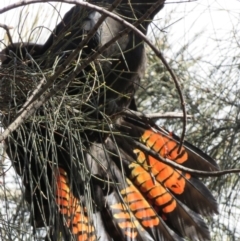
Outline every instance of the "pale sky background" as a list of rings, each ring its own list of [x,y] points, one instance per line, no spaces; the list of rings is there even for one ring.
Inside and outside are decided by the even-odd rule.
[[[196,58],[201,55],[204,59],[199,64],[199,73],[203,75],[208,73],[210,66],[209,62],[219,62],[223,59],[227,65],[228,59],[236,54],[235,47],[239,49],[240,39],[240,0],[205,0],[191,1],[167,0],[165,7],[157,17],[161,21],[171,16],[170,22],[173,25],[163,30],[169,33],[169,42],[173,47],[172,52],[166,53],[166,58],[171,58],[171,54],[177,49],[191,42],[194,36],[199,33],[203,33],[186,49],[185,58]],[[30,30],[32,30],[31,24],[34,20],[38,11],[41,11],[37,26],[46,26],[52,29],[56,24],[57,20],[52,16],[53,10],[52,5],[46,3],[41,5],[35,4],[25,8],[24,14],[20,16],[22,8],[12,10],[4,14],[0,15],[0,23],[13,27],[10,33],[14,34],[14,43],[21,40],[19,32],[28,32],[23,41],[28,41],[28,37],[35,33],[35,41],[39,27],[30,35]],[[6,182],[6,188],[12,189],[11,183],[14,170],[10,170],[3,181],[0,177],[0,182]],[[65,4],[58,4],[58,8],[62,15],[74,5]],[[47,38],[50,32],[46,29],[42,32],[38,42],[43,43]],[[0,0],[0,9],[6,5],[19,1],[13,0]],[[4,31],[0,28],[0,39],[7,43]],[[5,47],[0,41],[0,49]],[[202,83],[207,86],[211,83]],[[10,167],[10,162],[7,163]]]

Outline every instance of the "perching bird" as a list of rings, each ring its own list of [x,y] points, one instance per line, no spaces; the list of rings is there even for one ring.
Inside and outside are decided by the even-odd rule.
[[[103,46],[117,36],[121,36],[118,40],[110,45],[93,63],[93,67],[89,68],[87,74],[92,74],[92,78],[87,77],[91,87],[95,84],[95,88],[99,89],[97,95],[92,95],[89,102],[94,107],[109,115],[115,113],[125,107],[128,107],[139,85],[145,71],[146,57],[144,42],[142,38],[132,31],[125,34],[121,35],[126,28],[123,24],[109,17],[108,16],[99,28],[94,35],[79,53],[78,60],[80,64],[84,63],[85,58],[98,51]],[[82,6],[75,6],[65,15],[63,19],[53,31],[51,35],[44,45],[42,52],[47,52],[50,57],[46,65],[49,66],[58,58],[61,64],[72,51],[76,49],[81,41],[86,37],[86,33],[93,29],[101,16],[99,12],[92,10],[83,11]],[[149,14],[145,20],[136,26],[142,33],[146,35],[148,27],[156,13],[160,11],[165,1],[131,1],[123,0],[117,7],[114,12],[125,20],[133,24],[141,17],[155,4],[155,9]],[[105,1],[99,0],[92,1],[97,5],[107,8],[115,1],[111,0]],[[81,89],[77,86],[74,88],[72,84],[69,91],[72,94],[78,94]],[[80,82],[86,82],[86,72],[81,72],[78,77]],[[97,70],[97,76],[93,73]],[[98,119],[100,117],[98,112]]]
[[[50,225],[51,231],[46,239],[56,240],[60,232],[65,239],[81,241],[90,240],[161,240],[166,241],[183,240],[185,236],[193,240],[210,240],[209,231],[201,216],[217,214],[217,204],[211,193],[196,176],[173,168],[162,162],[161,157],[195,170],[214,171],[218,168],[214,160],[186,141],[178,154],[179,141],[177,137],[156,126],[151,120],[137,115],[133,112],[126,113],[125,109],[129,106],[144,71],[145,59],[145,52],[142,40],[131,31],[105,51],[96,66],[86,68],[63,92],[67,98],[82,95],[82,83],[92,85],[94,78],[98,78],[97,87],[91,94],[88,103],[81,104],[82,108],[74,106],[65,107],[62,103],[53,100],[42,107],[8,138],[8,154],[22,179],[25,187],[25,198],[30,205],[32,225],[36,228]],[[43,46],[31,44],[10,46],[5,49],[1,68],[8,68],[15,63],[15,67],[24,66],[50,70],[57,64],[61,64],[81,42],[89,30],[94,27],[101,15],[93,10],[84,12],[80,6],[76,6],[67,13]],[[123,25],[108,17],[93,37],[83,49],[71,67],[64,72],[60,78],[65,79],[75,66],[124,29]],[[116,12],[125,16],[127,20],[133,22],[151,7],[156,1],[134,5],[137,1],[131,1],[133,8],[126,1],[122,1]],[[78,115],[70,116],[75,111],[87,112],[90,105],[95,111],[93,115],[87,116],[89,122],[87,126],[92,131],[86,130],[86,120],[73,120]],[[104,130],[93,122],[102,121],[104,115],[97,112],[103,112],[105,105],[109,119],[109,123],[104,122]],[[138,28],[145,33],[149,23],[163,5],[160,5],[144,24]],[[98,6],[104,1],[95,1]],[[64,111],[65,119],[60,119]],[[106,84],[102,88],[103,80]],[[93,74],[95,68],[97,72]]]

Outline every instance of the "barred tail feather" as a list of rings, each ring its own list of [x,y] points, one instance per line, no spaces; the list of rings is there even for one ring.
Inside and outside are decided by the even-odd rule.
[[[67,174],[62,168],[58,168],[55,170],[56,184],[56,203],[59,209],[59,212],[64,216],[63,225],[66,227],[68,235],[74,235],[76,241],[96,241],[97,239],[94,226],[93,226],[92,222],[88,217],[84,211],[84,209],[80,202],[81,201],[74,196],[70,189]]]
[[[118,189],[106,197],[108,208],[111,213],[112,218],[125,237],[124,241],[125,240],[129,240],[133,241],[138,240],[146,240],[179,241],[183,241],[183,239],[171,230],[153,208],[148,201],[128,178],[122,178],[120,171],[117,167],[113,165],[112,169],[113,169],[116,180],[118,184]]]

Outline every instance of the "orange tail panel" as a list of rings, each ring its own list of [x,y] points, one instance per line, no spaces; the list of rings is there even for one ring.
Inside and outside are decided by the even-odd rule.
[[[80,201],[74,196],[70,189],[67,174],[62,168],[58,168],[55,172],[56,180],[56,202],[59,208],[59,212],[63,215],[64,219],[63,223],[70,229],[71,234],[75,236],[77,241],[95,241],[97,240],[94,227],[91,223],[84,211],[84,209],[81,205]]]
[[[123,235],[125,240],[133,240],[131,241],[140,240],[152,240],[175,241],[180,241],[184,240],[170,229],[168,227],[149,202],[140,191],[137,185],[132,183],[132,181],[124,177],[120,171],[113,163],[111,167],[116,178],[118,190],[117,192],[113,192],[109,195],[106,198],[111,215],[116,224]]]

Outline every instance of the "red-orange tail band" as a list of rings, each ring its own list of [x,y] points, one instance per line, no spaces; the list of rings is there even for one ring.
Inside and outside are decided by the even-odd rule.
[[[76,198],[71,191],[69,185],[67,174],[62,168],[58,168],[55,170],[56,184],[56,203],[59,207],[59,211],[63,216],[63,225],[70,231],[70,235],[74,236],[76,241],[95,241],[97,240],[94,227],[84,211],[84,209],[81,204],[79,199]]]

